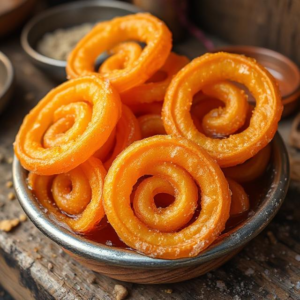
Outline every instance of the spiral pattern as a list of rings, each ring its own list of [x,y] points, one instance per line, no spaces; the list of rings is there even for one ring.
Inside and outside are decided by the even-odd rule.
[[[23,167],[30,171],[43,175],[51,175],[68,172],[87,160],[94,152],[106,142],[114,128],[121,115],[121,102],[118,94],[109,84],[94,76],[88,76],[69,81],[54,89],[43,98],[38,104],[25,118],[16,138],[14,148],[15,152]]]
[[[158,70],[162,67],[170,53],[172,44],[170,31],[164,23],[155,17],[145,13],[130,15],[116,18],[110,21],[102,22],[96,25],[76,46],[69,56],[67,64],[67,73],[69,78],[76,78],[83,75],[91,74],[95,74],[94,65],[97,58],[100,54],[111,49],[123,42],[130,41],[135,41],[142,42],[146,44],[138,59],[121,69],[114,69],[113,71],[101,74],[104,78],[109,80],[116,88],[121,93],[145,82]]]
[[[166,136],[155,136],[132,144],[119,155],[113,163],[106,177],[104,187],[104,205],[107,218],[116,231],[119,237],[129,246],[150,256],[169,259],[195,256],[209,246],[223,230],[229,216],[230,204],[230,197],[228,184],[220,168],[206,152],[194,143],[185,139]],[[144,185],[149,186],[147,182],[137,189],[134,199],[134,205],[137,209],[137,216],[131,205],[131,194],[136,181],[146,175],[158,177],[169,182],[174,189],[175,202],[160,216],[160,212],[153,207],[147,208],[147,203],[153,203],[153,185],[146,191]],[[186,222],[190,217],[195,208],[195,203],[199,203],[197,190],[195,184],[201,189],[201,209],[199,217],[193,222],[180,229],[171,222],[167,215],[181,217],[186,213]],[[166,220],[166,224],[172,229],[178,229],[178,231],[161,232],[153,228],[160,228],[162,220]],[[144,224],[143,216],[149,214],[155,216],[152,222],[151,217]],[[190,208],[186,211],[174,211],[177,206],[183,209]],[[139,198],[144,199],[139,203]],[[144,192],[147,197],[143,198]],[[183,205],[184,202],[189,204]]]
[[[197,207],[198,197],[198,190],[196,185],[190,175],[183,169],[171,163],[163,163],[165,164],[152,167],[150,173],[155,176],[142,180],[135,193],[133,203],[135,213],[140,220],[150,228],[158,230],[161,232],[170,232],[178,230],[185,226],[192,218]],[[177,198],[172,204],[165,208],[157,208],[154,201],[154,196],[161,193],[171,194]]]
[[[101,74],[110,73],[114,71],[115,70],[121,70],[129,67],[138,59],[142,52],[142,48],[141,47],[138,43],[132,42],[127,42],[125,43],[121,43],[110,50],[108,53],[112,55],[104,61],[101,65],[99,69],[99,73]]]
[[[207,54],[197,58],[190,63],[183,69],[179,71],[172,81],[167,91],[163,107],[163,120],[165,128],[168,134],[185,137],[192,140],[199,145],[205,148],[212,157],[217,160],[218,164],[222,167],[228,167],[240,164],[252,157],[269,143],[276,132],[282,111],[282,105],[279,91],[276,82],[269,72],[253,60],[239,55],[226,53]],[[214,139],[206,136],[202,133],[198,131],[192,119],[190,111],[193,96],[199,91],[216,82],[220,82],[225,80],[229,80],[238,82],[245,85],[250,91],[256,100],[256,106],[254,110],[248,127],[242,132],[231,135],[223,139]]]
[[[81,233],[86,233],[92,230],[101,220],[105,214],[102,203],[103,189],[103,185],[106,172],[102,164],[98,159],[92,157],[73,170],[69,172],[57,175],[49,176],[38,175],[34,173],[30,173],[28,179],[29,185],[37,199],[43,207],[59,221],[69,226],[73,231]]]
[[[227,82],[220,82],[203,88],[203,93],[209,96],[217,99],[224,103],[225,107],[224,108],[220,107],[212,110],[207,114],[204,117],[202,122],[204,131],[206,133],[208,133],[212,136],[227,136],[236,132],[245,122],[248,109],[248,105],[247,98],[244,91],[238,88],[234,84]]]

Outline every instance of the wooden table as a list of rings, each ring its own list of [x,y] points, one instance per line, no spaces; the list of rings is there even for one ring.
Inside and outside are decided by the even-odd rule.
[[[128,299],[185,299],[189,300],[198,299],[244,299],[300,299],[300,211],[299,207],[300,191],[300,183],[291,182],[291,186],[283,207],[267,229],[245,247],[243,251],[222,267],[201,277],[182,283],[154,286],[122,283],[129,291]],[[67,255],[55,244],[38,231],[31,222],[27,221],[23,223],[14,230],[8,233],[0,232],[0,284],[16,299],[37,299],[41,300],[54,299],[113,299],[112,292],[117,281],[92,272],[82,267]],[[21,50],[18,39],[14,38],[1,44],[0,50],[9,56],[15,67],[17,79],[14,97],[6,110],[0,117],[0,151],[4,156],[4,160],[0,165],[0,220],[17,217],[23,212],[17,200],[9,201],[7,196],[13,189],[6,187],[6,182],[11,180],[11,165],[9,161],[13,154],[12,145],[15,136],[25,114],[56,84],[32,65]],[[199,43],[194,40],[189,40],[184,44],[179,46],[178,50],[192,57],[203,53],[203,49]],[[283,120],[279,128],[285,139],[288,137],[291,120]],[[290,148],[292,155],[298,154]]]

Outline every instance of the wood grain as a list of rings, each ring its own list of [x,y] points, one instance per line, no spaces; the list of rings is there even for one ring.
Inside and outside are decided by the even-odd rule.
[[[276,50],[284,54],[293,59],[296,63],[300,64],[300,52],[298,51],[300,44],[300,24],[299,20],[300,10],[300,1],[296,0],[200,0],[194,0],[192,12],[195,22],[211,33],[220,37],[233,44],[261,46]]]
[[[299,260],[300,248],[300,212],[299,207],[300,183],[293,182],[284,205],[272,223],[256,238],[251,242],[237,255],[223,266],[205,275],[182,283],[158,285],[150,285],[122,283],[129,291],[128,299],[150,300],[159,299],[181,299],[185,300],[212,299],[217,300],[238,299],[299,299],[300,287],[300,264]],[[95,273],[82,266],[65,253],[55,244],[36,229],[31,222],[27,221],[9,233],[0,232],[0,283],[17,299],[62,299],[66,300],[77,299],[113,299],[113,287],[120,282]],[[17,81],[16,91],[11,103],[4,113],[0,118],[0,151],[6,159],[12,156],[12,142],[24,115],[56,84],[34,67],[30,63],[21,50],[17,39],[11,39],[1,46],[1,50],[11,58],[16,69]],[[8,201],[7,194],[12,190],[5,186],[6,181],[11,179],[11,165],[5,161],[0,164],[0,207],[0,220],[8,218],[18,217],[22,211],[17,201]],[[187,52],[192,57],[200,54],[204,50],[197,42],[189,40],[186,45],[180,45],[177,49],[183,53]],[[281,122],[280,129],[286,138],[288,137],[291,119]],[[270,240],[268,231],[272,233],[276,240],[276,244]],[[290,148],[290,153],[295,157],[299,157],[299,153]],[[53,265],[53,270],[48,269],[49,262]]]

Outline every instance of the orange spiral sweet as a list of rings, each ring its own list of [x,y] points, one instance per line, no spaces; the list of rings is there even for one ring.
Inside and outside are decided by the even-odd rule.
[[[225,104],[225,108],[219,107],[212,110],[207,114],[204,117],[202,121],[204,132],[216,136],[227,136],[236,132],[245,122],[248,109],[248,105],[247,98],[244,91],[235,86],[233,83],[227,82],[221,82],[211,85],[207,86],[203,88],[203,93],[209,96],[220,100]]]
[[[141,54],[142,50],[141,46],[137,43],[133,42],[128,42],[124,43],[121,43],[116,46],[109,51],[110,52],[108,53],[112,55],[104,61],[101,65],[98,72],[103,74],[112,72],[115,70],[121,70],[127,67],[129,67],[138,59]]]
[[[137,103],[150,103],[158,101],[163,101],[167,88],[175,74],[186,65],[189,61],[188,57],[178,55],[174,53],[171,53],[165,63],[160,70],[153,75],[148,81],[129,90],[121,94],[121,98],[123,103],[131,105]]]
[[[221,101],[217,99],[212,98],[205,95],[201,95],[200,97],[196,97],[196,102],[192,105],[191,110],[191,116],[193,120],[193,122],[198,131],[211,137],[219,137],[219,134],[210,134],[211,131],[207,131],[206,133],[203,127],[203,118],[213,110],[218,109],[224,107],[224,103]],[[200,98],[201,96],[201,100],[197,100]]]
[[[38,104],[25,118],[16,138],[16,141],[14,146],[15,152],[23,167],[30,171],[43,175],[52,175],[67,172],[73,169],[88,159],[101,145],[105,143],[115,126],[121,115],[121,102],[118,94],[109,84],[94,76],[88,76],[69,81],[54,89],[43,98]]]
[[[160,115],[156,114],[147,114],[138,118],[138,120],[141,130],[141,134],[142,138],[145,138],[156,135],[161,135],[166,134],[161,117]]]
[[[104,215],[104,211],[102,203],[103,189],[103,185],[106,172],[101,162],[95,158],[91,158],[82,164],[69,172],[57,175],[47,176],[30,173],[28,179],[28,183],[34,194],[43,207],[59,221],[64,223],[70,227],[73,231],[81,233],[86,233],[92,230],[100,222]]]
[[[145,43],[146,45],[137,60],[131,63],[123,69],[116,69],[107,73],[101,74],[101,76],[110,81],[116,88],[119,92],[123,92],[141,84],[148,80],[154,73],[162,67],[170,53],[172,40],[170,31],[164,23],[152,15],[144,13],[115,18],[113,20],[99,23],[79,42],[69,56],[67,64],[67,73],[69,78],[76,78],[83,75],[90,74],[95,74],[95,61],[100,54],[113,48],[120,43],[128,41],[136,41]]]
[[[129,246],[147,255],[160,258],[172,259],[186,257],[193,257],[208,247],[225,228],[225,224],[229,216],[230,204],[230,197],[228,184],[221,170],[212,158],[201,148],[189,140],[167,136],[154,136],[134,143],[122,152],[113,163],[106,177],[104,187],[104,207],[108,220],[122,240]],[[141,190],[135,195],[134,206],[139,208],[138,217],[131,206],[131,195],[133,187],[139,179],[146,175],[151,175],[168,181],[174,189],[175,201],[173,205],[163,212],[163,216],[158,216],[160,212],[147,207],[147,203],[152,203],[152,192],[155,187],[151,186],[147,192],[142,185]],[[183,216],[185,207],[188,207],[186,221],[189,219],[194,209],[194,204],[199,202],[197,192],[193,184],[197,184],[201,192],[201,209],[199,217],[193,222],[176,231],[162,232],[148,226],[160,228],[164,219],[171,229],[178,229],[168,217],[176,215],[180,220],[179,215]],[[141,216],[150,214],[150,218],[144,223]],[[177,206],[181,208],[177,213],[172,208]],[[142,199],[143,203],[139,204],[138,198]],[[156,216],[155,220],[151,221],[151,216]],[[144,195],[151,198],[143,199]],[[144,183],[147,187],[149,183]]]
[[[223,170],[224,174],[229,177],[241,183],[245,182],[249,182],[256,179],[262,175],[265,171],[269,162],[271,153],[271,147],[269,144],[259,152],[253,157],[248,160],[242,164],[233,167],[225,168]]]
[[[244,189],[240,184],[233,180],[227,177],[226,178],[228,182],[231,193],[231,200],[230,215],[232,216],[243,213],[249,210],[250,206],[249,198]]]
[[[267,70],[253,60],[240,55],[226,53],[207,54],[195,59],[177,74],[172,81],[167,91],[163,107],[163,121],[167,133],[176,136],[182,136],[190,139],[207,150],[210,155],[223,167],[228,167],[243,163],[248,159],[252,157],[269,143],[276,132],[282,111],[282,105],[280,95],[276,81]],[[253,95],[256,100],[256,106],[251,117],[250,124],[243,132],[231,135],[227,138],[221,139],[214,139],[206,136],[202,133],[198,131],[193,122],[190,111],[193,96],[200,90],[216,82],[224,81],[225,80],[236,81],[246,86]]]
[[[116,130],[108,140],[93,156],[100,158],[103,163],[106,169],[108,169],[117,155],[135,141],[141,139],[141,132],[140,127],[138,121],[130,109],[126,105],[122,105],[122,115],[116,126]]]
[[[134,196],[133,205],[135,213],[140,220],[150,228],[158,230],[162,232],[169,232],[179,230],[190,221],[197,207],[198,197],[198,190],[196,185],[190,175],[184,170],[177,166],[170,163],[165,163],[162,165],[158,165],[152,168],[151,169],[153,173],[159,174],[160,177],[155,176],[145,179],[138,187]],[[176,201],[167,207],[165,208],[157,208],[154,201],[155,194],[165,193],[175,196],[177,193]],[[170,186],[172,187],[172,191],[170,192]]]

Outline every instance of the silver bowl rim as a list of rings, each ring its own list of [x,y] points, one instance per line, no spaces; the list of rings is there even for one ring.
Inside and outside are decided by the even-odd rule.
[[[7,71],[7,75],[8,75],[4,83],[3,89],[1,90],[0,91],[0,101],[2,100],[2,96],[3,98],[9,90],[10,88],[13,84],[15,74],[13,66],[10,60],[4,53],[0,51],[0,62],[3,63],[3,64]]]
[[[110,265],[134,268],[141,268],[156,269],[185,267],[198,265],[227,254],[243,246],[257,235],[268,225],[279,209],[285,198],[289,184],[289,163],[287,150],[282,139],[277,132],[272,142],[273,156],[275,162],[276,160],[273,182],[277,182],[276,186],[272,185],[266,196],[266,200],[260,205],[254,215],[247,219],[242,226],[234,232],[195,257],[174,260],[158,259],[145,256],[133,251],[108,246],[88,240],[81,236],[73,233],[57,224],[43,212],[41,208],[33,196],[26,183],[26,175],[27,171],[23,169],[16,157],[14,158],[13,167],[13,178],[15,190],[20,203],[26,213],[36,227],[52,240],[64,248],[82,257]]]
[[[77,8],[93,6],[103,7],[116,8],[125,10],[129,12],[135,13],[142,12],[142,10],[132,4],[114,0],[90,0],[86,1],[79,1],[61,5],[56,6],[43,12],[39,14],[33,18],[27,23],[22,31],[21,36],[21,45],[24,50],[30,57],[39,62],[48,65],[62,68],[66,68],[67,62],[65,61],[53,59],[43,55],[34,49],[30,44],[28,40],[28,36],[30,33],[33,27],[37,25],[40,21],[46,17],[50,16],[63,11],[67,11],[71,8]]]

